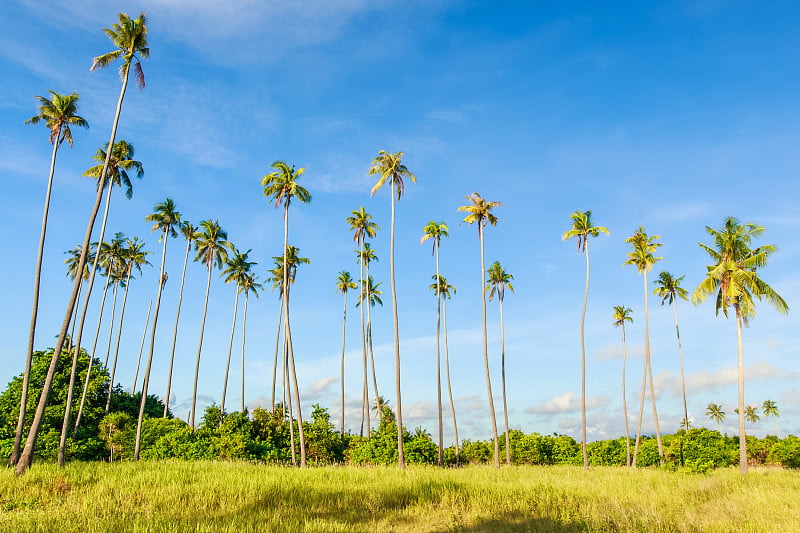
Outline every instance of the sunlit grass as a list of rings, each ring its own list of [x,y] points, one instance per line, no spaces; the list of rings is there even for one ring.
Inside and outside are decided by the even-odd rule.
[[[167,461],[131,463],[73,463],[61,469],[51,464],[40,464],[18,479],[9,468],[0,473],[0,531],[299,531],[491,531],[495,530],[546,531],[735,531],[795,531],[800,525],[800,472],[759,468],[742,479],[734,468],[703,475],[647,469],[634,471],[617,467],[594,468],[586,474],[581,468],[560,466],[495,468],[482,466],[442,470],[432,467],[410,467],[405,473],[393,468],[324,467],[304,470],[244,463]]]

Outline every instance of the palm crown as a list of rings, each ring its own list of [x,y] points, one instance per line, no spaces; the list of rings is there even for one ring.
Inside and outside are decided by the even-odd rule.
[[[779,410],[776,402],[769,400],[765,400],[762,406],[762,411],[765,416],[770,417],[770,416],[775,417],[779,417]]]
[[[132,159],[134,156],[134,149],[132,145],[126,141],[121,140],[114,143],[111,152],[108,168],[106,174],[107,178],[103,182],[103,187],[106,187],[109,182],[113,185],[126,187],[126,197],[130,199],[132,196],[132,184],[127,171],[136,171],[136,177],[141,179],[143,175],[143,168],[141,163]],[[83,175],[97,179],[99,185],[102,171],[106,157],[106,151],[108,147],[107,141],[97,152],[93,158],[101,163],[85,171]]]
[[[715,420],[718,424],[725,419],[725,413],[720,405],[713,402],[708,404],[706,411],[706,415],[713,420]]]
[[[483,198],[476,192],[465,197],[470,203],[469,205],[459,206],[458,210],[469,214],[461,221],[469,224],[478,223],[479,232],[488,222],[493,226],[497,224],[497,217],[491,213],[491,210],[503,204],[501,202],[493,201],[488,201]]]
[[[423,227],[423,235],[420,241],[421,246],[426,241],[432,239],[433,241],[432,254],[439,244],[442,237],[449,238],[448,227],[444,222],[431,221]]]
[[[175,208],[175,204],[171,198],[166,198],[164,202],[157,204],[154,208],[154,212],[146,216],[145,219],[148,222],[154,222],[151,232],[159,231],[173,237],[177,237],[177,233],[174,227],[180,224],[181,220],[181,215]],[[159,235],[159,242],[161,241],[162,235]]]
[[[409,178],[416,183],[416,178],[412,172],[402,163],[404,152],[398,152],[391,154],[382,149],[377,156],[373,158],[372,165],[367,173],[371,176],[376,174],[380,176],[370,192],[372,196],[385,185],[388,180],[389,185],[396,186],[396,194],[398,202],[404,191],[404,179]]]
[[[353,240],[357,242],[368,237],[370,238],[374,237],[379,229],[379,227],[376,223],[372,221],[373,216],[366,212],[362,205],[359,210],[353,210],[352,215],[347,217],[346,221],[354,233]]]
[[[671,305],[677,297],[687,300],[688,291],[679,285],[685,276],[681,276],[676,278],[666,271],[662,271],[658,279],[654,281],[656,288],[653,294],[661,298],[661,305],[667,303]]]
[[[628,260],[623,264],[636,266],[639,273],[649,271],[652,266],[663,257],[656,257],[653,255],[662,244],[657,241],[661,238],[658,235],[648,236],[641,224],[631,237],[628,237],[625,242],[632,246],[632,251],[628,252]]]
[[[124,61],[119,70],[120,77],[124,79],[133,63],[137,84],[141,90],[145,87],[145,80],[139,57],[146,59],[149,58],[150,52],[147,40],[146,16],[142,12],[137,19],[131,19],[126,13],[118,13],[119,23],[113,24],[111,28],[104,28],[104,32],[117,49],[94,58],[90,70],[93,71],[99,68],[104,68],[121,57]]]
[[[513,275],[507,273],[502,267],[498,261],[494,261],[487,271],[488,274],[486,291],[490,291],[489,298],[490,302],[496,294],[501,302],[504,298],[504,292],[506,287],[510,289],[513,294],[514,290],[511,280],[513,280]]]
[[[259,283],[257,281],[255,274],[249,273],[245,275],[240,283],[240,291],[247,295],[251,292],[258,298],[258,291],[263,289],[263,286]]]
[[[336,281],[336,291],[341,293],[346,294],[348,290],[358,288],[357,284],[354,282],[349,272],[345,271],[340,271],[337,276]]]
[[[613,324],[615,327],[624,326],[625,321],[633,323],[632,315],[632,309],[621,306],[613,306]]]
[[[362,281],[362,289],[359,300],[355,303],[357,308],[360,304],[361,300],[367,300],[369,304],[369,307],[373,307],[377,304],[382,306],[383,305],[381,297],[382,291],[378,288],[383,282],[374,283],[373,277],[369,275],[367,279]]]
[[[271,197],[275,202],[275,207],[281,206],[282,202],[287,209],[292,199],[296,197],[300,201],[304,203],[309,203],[311,199],[309,192],[297,183],[297,179],[305,172],[305,168],[296,168],[283,161],[276,161],[271,165],[275,171],[263,177],[261,183],[265,197]]]
[[[610,230],[602,226],[595,226],[592,221],[592,210],[586,211],[579,211],[573,212],[570,216],[572,223],[572,228],[562,234],[562,240],[565,241],[573,237],[578,237],[577,247],[578,245],[578,250],[582,252],[586,250],[587,242],[589,236],[596,237],[601,233],[608,235]]]
[[[227,251],[231,249],[231,245],[227,240],[227,232],[223,230],[217,220],[213,221],[209,219],[201,222],[199,228],[194,237],[197,254],[195,261],[201,260],[210,270],[216,262],[217,268],[221,268],[228,258]]]
[[[241,253],[235,246],[231,246],[232,254],[226,261],[226,267],[220,275],[224,277],[225,283],[235,282],[239,287],[245,282],[253,266],[258,263],[248,261],[248,257],[251,250]]]
[[[47,90],[51,93],[52,99],[42,96],[36,97],[39,102],[38,110],[36,115],[24,122],[28,124],[37,124],[43,120],[50,133],[49,139],[51,144],[56,143],[60,145],[65,139],[71,147],[73,145],[72,134],[70,126],[89,128],[87,121],[76,114],[79,95],[75,93],[66,95]]]
[[[134,237],[134,240],[128,239],[126,240],[125,258],[128,266],[128,270],[131,271],[135,268],[140,274],[142,270],[142,266],[151,264],[146,260],[146,256],[151,252],[144,250],[145,243],[143,241],[139,241],[138,237]]]
[[[286,263],[288,266],[288,280],[290,284],[294,284],[298,265],[303,264],[310,264],[310,258],[298,257],[299,248],[294,246],[288,245],[286,248]],[[274,283],[272,287],[274,289],[282,286],[284,278],[284,272],[283,268],[284,260],[284,256],[273,256],[275,267],[269,272],[272,274],[267,280]]]
[[[63,261],[67,266],[67,275],[70,279],[74,279],[77,274],[80,260],[80,256],[82,252],[82,245],[78,245],[65,253],[69,257]],[[94,244],[90,245],[89,253],[84,265],[83,279],[88,280],[90,272],[89,271],[89,266],[94,260]]]
[[[366,242],[363,245],[363,250],[355,250],[357,257],[357,263],[362,263],[368,266],[371,262],[375,262],[379,261],[378,257],[374,250],[371,247],[370,243]]]
[[[127,265],[125,264],[126,252],[126,238],[123,232],[117,232],[112,239],[110,243],[101,243],[100,248],[100,264],[106,271],[107,275],[111,276],[112,280],[117,280],[123,278],[124,274],[127,270]]]
[[[437,275],[433,274],[432,278],[434,281],[429,288],[437,295],[443,296],[450,300],[451,296],[450,291],[455,295],[456,290],[454,286],[448,284],[446,278],[443,276],[439,275],[437,281]]]

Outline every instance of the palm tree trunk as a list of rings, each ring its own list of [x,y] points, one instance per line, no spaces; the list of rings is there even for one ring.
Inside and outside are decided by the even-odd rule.
[[[70,326],[71,328],[69,336],[69,340],[68,344],[70,353],[74,347],[74,332],[76,327],[77,317],[77,306],[73,313]],[[80,301],[81,292],[82,286],[82,281],[79,287],[77,300]]]
[[[446,311],[446,299],[442,298],[442,307],[444,338],[447,384],[454,429],[456,454],[456,466],[460,466],[460,461],[459,442],[457,428],[456,417],[451,386],[449,367],[449,354],[447,336]]]
[[[653,410],[655,427],[659,452],[660,462],[663,467],[664,461],[664,454],[662,445],[657,413],[654,392],[654,388],[650,358],[649,333],[648,291],[647,280],[647,274],[646,269],[643,274],[645,293],[645,355],[650,384],[650,393]]]
[[[140,408],[138,416],[136,437],[134,453],[134,460],[138,462],[140,453],[141,441],[141,435],[144,413],[147,397],[150,373],[153,357],[156,330],[162,292],[166,282],[165,267],[165,260],[167,244],[170,229],[166,228],[163,234],[162,258],[158,283],[158,288],[154,318],[151,334],[151,340],[149,354],[143,379],[142,392],[140,403]]]
[[[343,319],[342,342],[341,373],[341,378],[340,382],[341,388],[341,427],[340,431],[342,440],[344,438],[345,410],[344,385],[345,340],[346,335],[346,320],[347,298],[346,296],[347,292],[347,286],[345,285],[343,292],[344,298]]]
[[[245,301],[243,314],[242,331],[242,361],[241,372],[242,376],[241,389],[241,411],[244,415],[245,411],[245,394],[244,390],[245,386],[245,368],[244,364],[245,354],[246,326],[246,316],[247,312],[248,296],[249,294],[246,290],[245,295]]]
[[[631,467],[630,440],[629,435],[628,420],[626,398],[625,372],[626,360],[626,343],[624,318],[622,324],[623,348],[623,361],[622,382],[623,402],[623,406],[625,421],[625,427],[627,466]]]
[[[501,324],[501,369],[502,385],[503,401],[505,424],[506,463],[509,467],[511,464],[510,439],[506,393],[504,355],[504,319],[502,303],[504,302],[502,292],[499,297]]]
[[[148,329],[149,322],[149,318],[152,306],[152,299],[149,304],[148,311],[145,326],[140,347],[140,352],[138,357],[136,370],[135,375],[134,383],[131,392],[132,396],[136,391],[136,385],[138,381],[138,375],[140,367],[141,358],[146,337],[146,333]]]
[[[643,410],[645,399],[647,379],[647,371],[648,367],[646,357],[644,361],[641,399],[637,428],[637,434],[635,442],[632,467],[636,468],[639,447],[641,435],[641,430],[643,415]]]
[[[9,466],[15,466],[20,456],[21,441],[24,425],[31,366],[34,347],[35,330],[38,312],[38,305],[41,270],[50,200],[52,188],[57,151],[60,144],[61,125],[58,130],[53,142],[53,148],[44,208],[35,275],[32,313],[25,367],[22,384],[19,414],[12,453],[9,462]],[[78,278],[83,277],[79,274]]]
[[[195,414],[196,408],[197,386],[199,371],[200,358],[202,347],[204,328],[207,311],[208,300],[210,288],[211,271],[213,264],[210,260],[208,266],[208,276],[203,315],[201,323],[200,341],[199,342],[194,383],[192,406],[191,415],[191,426],[193,430],[195,427]]]
[[[403,448],[401,390],[400,377],[400,359],[399,336],[397,305],[395,281],[394,246],[395,218],[395,183],[392,179],[391,198],[391,217],[390,262],[391,288],[393,307],[393,314],[395,345],[396,379],[397,417],[398,465],[400,469],[405,469],[404,452]]]
[[[184,285],[186,269],[192,240],[188,238],[184,263],[179,294],[179,298],[171,352],[167,391],[164,401],[164,410],[163,419],[167,416],[171,390],[171,382],[173,367],[175,350],[178,330],[179,319],[182,301],[182,296]]]
[[[128,269],[127,278],[125,284],[125,289],[119,324],[115,350],[115,356],[113,361],[109,392],[107,398],[105,412],[109,413],[111,395],[118,356],[124,315],[126,306],[127,297],[133,265],[131,262]],[[80,415],[80,409],[79,411],[79,417]],[[77,426],[77,420],[76,422],[76,428]],[[83,400],[81,406],[83,405]]]
[[[369,352],[370,362],[372,373],[373,387],[377,406],[379,403],[379,393],[377,384],[372,340],[371,317],[372,298],[371,297],[371,289],[368,288],[369,292],[367,296],[367,341]],[[369,261],[367,261],[365,267],[365,273],[368,280],[369,276]],[[381,412],[377,412],[378,418],[377,423],[380,423]]]
[[[438,424],[438,435],[439,439],[438,448],[438,466],[443,467],[443,427],[442,408],[441,385],[440,350],[440,331],[441,309],[441,290],[439,264],[438,241],[438,237],[433,237],[436,239],[434,243],[436,255],[436,285],[437,307],[436,340],[436,374],[437,390]]]
[[[740,309],[736,305],[737,333],[738,369],[738,399],[739,433],[740,457],[740,474],[747,474],[748,469],[746,436],[744,410],[744,385],[743,362],[742,325],[742,319]]]
[[[232,352],[232,347],[235,329],[238,306],[239,286],[237,282],[236,286],[234,311],[229,347],[229,352],[227,360],[221,404],[221,412],[220,425],[225,415],[225,404],[230,363]]]
[[[275,406],[276,375],[278,363],[278,357],[280,337],[282,326],[284,303],[283,292],[281,289],[281,296],[279,308],[279,313],[278,328],[276,337],[274,365],[273,370],[272,390],[271,401],[271,411],[274,412]]]
[[[110,348],[113,336],[116,301],[118,285],[118,281],[114,280],[113,292],[112,303],[112,310],[111,321],[109,331],[109,335],[107,343],[106,367],[110,356]],[[112,371],[112,382],[113,380],[113,369]]]
[[[678,324],[677,313],[677,309],[675,303],[673,303],[673,307],[676,326],[676,332],[678,343],[681,374],[681,380],[683,400],[684,412],[684,418],[686,426],[686,431],[689,432],[689,423],[687,406],[686,397],[684,373],[683,366],[682,353],[682,349],[679,330]]]
[[[481,251],[481,288],[483,331],[483,338],[484,358],[486,378],[490,412],[492,424],[494,444],[494,460],[495,468],[499,468],[499,446],[496,421],[490,377],[488,359],[488,346],[486,324],[485,276],[484,252],[483,223],[480,221],[478,227]]]
[[[586,397],[585,352],[584,330],[586,309],[588,299],[589,277],[589,258],[587,236],[584,236],[584,253],[586,257],[586,275],[585,294],[581,322],[581,368],[582,372],[581,381],[581,402],[582,424],[582,450],[584,469],[588,471],[589,467],[587,449]]]
[[[284,406],[288,406],[289,422],[291,457],[291,463],[294,467],[297,465],[296,456],[296,452],[294,432],[294,422],[291,395],[289,384],[288,353],[288,346],[284,323],[283,363],[282,373],[283,379],[283,390]]]
[[[363,436],[365,412],[367,417],[369,416],[368,398],[367,393],[367,346],[365,332],[364,307],[370,303],[364,301],[364,292],[366,287],[364,273],[364,239],[362,235],[359,240],[360,257],[359,255],[360,271],[359,302],[361,323],[362,351],[364,374],[362,386],[362,399],[360,429],[360,435]],[[369,438],[369,419],[367,422],[367,435]]]

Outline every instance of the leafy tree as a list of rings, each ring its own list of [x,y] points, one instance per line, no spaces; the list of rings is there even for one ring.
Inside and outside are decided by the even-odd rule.
[[[624,306],[614,306],[613,310],[614,312],[613,317],[614,319],[613,326],[622,328],[623,352],[622,393],[623,391],[623,408],[625,420],[625,429],[627,466],[631,466],[629,429],[628,428],[628,419],[626,397],[625,375],[626,355],[625,322],[633,322],[631,309]]]
[[[721,405],[712,402],[708,404],[706,411],[706,415],[712,420],[716,421],[719,426],[725,418],[725,413],[722,409]]]
[[[776,402],[769,400],[765,400],[762,406],[762,411],[766,419],[772,416],[775,422],[776,432],[777,437],[780,439],[780,433],[778,429],[777,423],[777,419],[780,415],[779,414],[779,410]]]
[[[513,276],[505,271],[500,264],[499,261],[495,261],[487,271],[488,277],[486,281],[488,285],[485,289],[490,292],[489,297],[489,302],[497,295],[500,308],[501,328],[501,372],[505,428],[506,462],[509,467],[511,464],[511,448],[509,431],[507,403],[506,399],[504,337],[504,322],[502,305],[506,287],[514,292],[513,286],[511,283]]]
[[[353,289],[357,289],[357,284],[353,281],[349,272],[344,271],[340,271],[336,279],[336,291],[341,292],[344,298],[343,320],[342,341],[341,374],[341,430],[341,437],[344,438],[344,416],[345,408],[344,385],[344,372],[345,350],[345,335],[347,300],[347,291]]]
[[[760,416],[757,411],[757,407],[749,405],[745,407],[745,419],[752,424],[754,428],[755,433],[755,423],[760,420]]]

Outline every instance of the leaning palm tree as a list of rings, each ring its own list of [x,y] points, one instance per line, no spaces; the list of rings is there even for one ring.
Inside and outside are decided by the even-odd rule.
[[[345,350],[345,344],[347,297],[348,290],[357,289],[357,284],[353,281],[349,272],[344,271],[340,271],[336,279],[336,291],[341,292],[344,298],[343,320],[342,341],[341,374],[341,378],[340,382],[341,388],[341,437],[344,438],[344,413],[345,409],[344,388],[344,372]]]
[[[171,382],[179,321],[186,270],[189,255],[197,230],[189,221],[183,220],[179,225],[179,230],[186,240],[187,244],[183,266],[177,311],[171,351],[167,390],[164,400],[164,407],[163,418],[167,417],[169,405],[171,388]]]
[[[740,452],[740,473],[747,473],[747,461],[744,410],[744,390],[742,324],[748,322],[755,314],[755,299],[765,300],[783,314],[787,314],[790,309],[782,297],[758,276],[758,269],[766,267],[768,258],[775,252],[776,247],[770,244],[753,249],[749,248],[753,239],[761,237],[765,228],[752,223],[740,224],[735,217],[726,217],[721,228],[717,229],[706,226],[706,230],[714,240],[714,248],[700,243],[701,248],[706,251],[715,263],[707,267],[706,277],[695,290],[691,299],[696,305],[706,300],[712,293],[716,292],[716,314],[721,310],[727,319],[729,307],[733,307],[736,316],[738,355],[738,399]]]
[[[382,149],[377,156],[373,158],[372,165],[368,171],[369,175],[379,175],[378,179],[371,191],[372,196],[388,182],[391,188],[391,223],[390,246],[390,268],[393,311],[395,346],[396,380],[398,448],[398,467],[405,470],[402,428],[402,411],[400,381],[400,359],[399,336],[395,281],[394,244],[395,210],[395,194],[399,203],[404,191],[404,179],[409,178],[416,183],[416,178],[402,162],[403,152],[397,152],[392,155]]]
[[[21,393],[19,416],[12,453],[9,462],[9,466],[14,466],[19,458],[24,424],[31,364],[34,345],[37,316],[42,260],[57,151],[61,144],[66,140],[71,148],[73,144],[71,126],[89,128],[88,123],[81,117],[77,115],[77,104],[79,97],[76,93],[65,95],[48,90],[51,94],[51,98],[40,96],[36,97],[39,103],[36,115],[25,121],[29,124],[37,124],[43,121],[50,133],[49,139],[53,147],[41,229],[35,274],[32,314]]]
[[[123,82],[108,145],[113,146],[131,64],[136,60],[134,67],[137,72],[137,81],[141,89],[144,87],[144,77],[138,57],[149,58],[149,48],[147,42],[147,31],[145,17],[143,13],[134,21],[124,14],[119,15],[120,23],[105,31],[118,50],[116,50],[95,58],[91,70],[106,66],[121,56],[124,62],[120,70]],[[75,279],[63,322],[43,386],[42,391],[24,449],[16,467],[17,475],[22,473],[31,465],[35,445],[49,398],[58,361],[64,342],[77,295],[80,279]],[[89,220],[83,244],[83,252],[78,271],[83,269],[95,220],[102,200],[102,192],[107,182],[107,172],[111,153],[110,149],[107,154],[103,169],[99,176],[99,184],[95,202]],[[93,274],[91,274],[87,291],[87,298],[91,291],[93,280]],[[84,316],[88,303],[88,297],[81,315]],[[63,453],[59,453],[59,463],[63,464]],[[103,239],[103,231],[101,230],[100,243]],[[95,261],[92,271],[97,270]],[[70,380],[74,381],[74,371]],[[79,350],[80,341],[76,345]],[[72,359],[76,363],[76,355]],[[110,195],[111,186],[107,191]],[[80,339],[81,330],[77,335]]]
[[[510,440],[506,396],[504,354],[504,326],[503,309],[502,305],[504,300],[505,288],[509,288],[513,294],[514,290],[512,283],[513,275],[507,273],[501,266],[499,261],[495,261],[490,267],[487,272],[488,274],[486,290],[490,292],[489,297],[490,302],[497,293],[500,308],[501,330],[501,372],[503,403],[505,423],[505,434],[506,456],[507,466],[511,465]]]
[[[636,466],[641,433],[641,428],[646,386],[647,380],[649,375],[651,396],[656,434],[660,459],[662,464],[664,457],[656,407],[650,359],[648,297],[647,273],[657,261],[663,259],[653,255],[661,245],[658,241],[661,237],[657,235],[648,236],[641,224],[631,237],[627,238],[625,242],[631,245],[632,251],[628,252],[628,260],[623,264],[635,266],[638,272],[643,275],[645,294],[645,355],[642,392],[633,461],[632,466]]]
[[[258,298],[258,291],[263,288],[261,284],[257,282],[257,277],[253,274],[247,274],[244,278],[240,285],[240,291],[244,293],[245,297],[242,325],[242,349],[241,372],[241,412],[245,413],[245,395],[244,391],[245,385],[245,368],[244,364],[245,356],[246,324],[246,320],[248,304],[248,297],[251,292]]]
[[[208,274],[203,316],[201,323],[200,336],[194,381],[191,415],[191,426],[194,430],[195,425],[197,386],[199,371],[199,367],[208,301],[212,268],[216,265],[220,270],[227,260],[227,251],[232,247],[227,240],[227,233],[223,230],[218,221],[209,220],[201,221],[198,232],[194,236],[196,256],[194,260],[201,261],[206,266]]]
[[[446,279],[440,275],[436,275],[431,278],[435,281],[430,285],[430,289],[434,291],[438,297],[442,299],[441,306],[442,311],[445,355],[445,361],[447,385],[451,410],[453,421],[456,458],[456,466],[460,465],[460,454],[456,418],[452,392],[449,368],[449,354],[447,338],[446,305],[446,300],[451,299],[451,290],[454,295],[456,291],[454,286],[448,284]]]
[[[485,274],[484,251],[484,226],[488,223],[494,226],[497,222],[497,217],[489,211],[503,204],[495,201],[487,201],[476,192],[466,197],[470,204],[457,208],[460,211],[469,213],[462,221],[471,225],[477,222],[478,234],[480,242],[481,288],[483,328],[483,342],[485,370],[494,443],[494,466],[499,469],[499,446],[494,406],[490,378],[488,360],[488,345],[486,327],[486,299],[485,294],[486,290],[484,272]]]
[[[626,360],[626,345],[625,322],[633,322],[631,309],[624,306],[613,306],[614,316],[613,326],[622,328],[623,354],[622,384],[623,402],[623,408],[625,420],[626,436],[626,448],[627,466],[631,467],[630,442],[628,424],[628,416],[627,412],[625,376]]]
[[[662,306],[666,303],[673,306],[679,352],[684,413],[684,419],[686,422],[685,430],[689,431],[688,420],[689,420],[687,407],[681,343],[677,315],[677,307],[674,302],[678,297],[688,301],[688,291],[679,285],[685,276],[675,277],[667,271],[662,271],[659,276],[659,279],[654,282],[656,288],[653,295],[660,297]]]
[[[601,233],[609,235],[608,229],[602,226],[595,226],[591,220],[592,210],[573,212],[570,216],[572,223],[572,228],[562,234],[562,240],[566,241],[573,237],[577,237],[577,243],[578,251],[586,256],[586,281],[581,323],[581,399],[582,421],[582,446],[584,469],[588,470],[589,466],[588,461],[586,433],[586,429],[585,356],[584,328],[589,286],[589,266],[588,237],[598,237]]]
[[[175,228],[180,224],[181,218],[172,199],[168,197],[162,202],[155,205],[154,212],[146,215],[145,221],[154,223],[151,232],[160,231],[159,242],[163,241],[162,248],[162,255],[155,307],[153,314],[153,319],[149,352],[142,383],[142,392],[137,424],[137,429],[134,453],[134,460],[138,461],[141,443],[141,432],[143,420],[155,343],[155,338],[160,307],[162,291],[168,277],[165,271],[165,261],[168,237],[178,237]]]
[[[767,418],[771,417],[775,420],[776,434],[780,440],[780,433],[778,429],[777,423],[777,419],[780,415],[779,414],[779,410],[776,402],[769,400],[765,400],[762,405],[762,411],[766,419]]]
[[[437,390],[438,412],[438,429],[439,435],[438,458],[438,466],[443,466],[443,425],[442,410],[441,387],[440,343],[439,338],[440,333],[441,299],[438,290],[436,291],[437,301],[436,346],[436,374]],[[443,222],[431,221],[423,227],[423,235],[420,241],[421,246],[426,240],[432,240],[432,253],[435,257],[436,269],[435,279],[439,278],[439,250],[440,242],[442,237],[449,237],[447,225]]]
[[[725,418],[725,413],[722,409],[721,405],[712,402],[707,405],[706,414],[710,419],[716,421],[719,427]]]
[[[273,172],[264,176],[261,181],[264,196],[273,199],[276,208],[283,204],[284,208],[284,246],[283,265],[287,265],[288,229],[288,209],[292,199],[296,198],[300,202],[309,203],[312,197],[307,190],[296,182],[305,171],[305,167],[296,169],[283,161],[277,161],[272,164]],[[284,342],[288,344],[291,362],[291,370],[295,394],[295,401],[297,410],[301,455],[301,468],[306,468],[306,452],[298,385],[297,382],[293,352],[290,339],[290,331],[288,289],[288,268],[284,268],[283,294],[286,311],[284,318]]]

